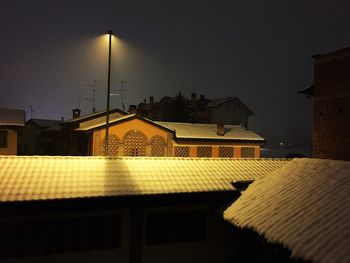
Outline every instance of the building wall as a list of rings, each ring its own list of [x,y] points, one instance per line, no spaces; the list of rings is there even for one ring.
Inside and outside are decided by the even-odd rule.
[[[218,106],[210,108],[209,113],[209,123],[235,124],[238,125],[242,123],[246,127],[248,127],[248,116],[246,112],[241,109],[234,101],[229,101]]]
[[[141,153],[143,154],[137,153],[144,156],[165,156],[186,157],[217,157],[240,158],[260,158],[260,145],[256,143],[238,143],[234,142],[230,143],[223,141],[224,142],[200,141],[175,141],[172,133],[153,125],[138,119],[132,119],[132,120],[120,123],[109,128],[109,135],[110,155],[115,156],[123,156],[128,155],[127,146],[125,142],[125,136],[132,131],[142,132],[142,134],[147,138],[144,146],[145,150]],[[92,137],[92,155],[98,155],[103,156],[105,151],[105,129],[101,129],[93,132]],[[156,137],[161,138],[164,143],[164,150],[163,154],[155,155],[153,151],[153,138]],[[233,153],[226,155],[219,154],[222,152]],[[205,150],[204,154],[199,154]],[[225,146],[225,149],[219,149]],[[210,150],[207,146],[211,146]],[[206,147],[207,149],[202,149]]]
[[[350,160],[350,83],[350,49],[342,50],[329,54],[317,56],[315,58],[314,100],[314,116],[313,139],[313,157],[320,158]]]
[[[17,131],[14,129],[4,128],[0,128],[2,130],[7,130],[7,147],[0,147],[0,155],[16,155],[17,153],[17,142],[18,138]]]
[[[156,136],[160,136],[164,141],[166,145],[166,155],[171,157],[172,151],[172,139],[173,137],[171,133],[164,130],[141,120],[137,119],[132,119],[132,120],[120,123],[119,124],[110,126],[109,128],[110,144],[111,142],[111,137],[115,135],[118,141],[119,139],[118,150],[118,156],[123,156],[125,151],[124,139],[128,132],[133,131],[139,131],[143,133],[147,138],[146,147],[146,156],[151,156],[151,143],[152,139]],[[105,129],[101,129],[93,132],[92,138],[92,155],[104,155]],[[134,128],[137,127],[137,129]]]
[[[222,157],[224,156],[220,156],[220,150],[221,146],[227,148],[225,149],[232,148],[232,158],[260,158],[260,146],[259,144],[249,143],[233,143],[221,142],[223,143],[217,142],[211,142],[181,141],[183,142],[178,141],[173,143],[175,144],[174,145],[173,156],[176,156],[175,152],[175,148],[178,147],[189,147],[189,156],[187,157],[201,157],[199,156],[198,155],[198,147],[204,147],[211,146],[211,157],[216,158]],[[250,148],[254,154],[254,155],[249,157],[245,156],[242,156],[242,149],[248,149],[246,148]]]
[[[39,151],[39,147],[38,142],[40,138],[41,129],[35,124],[31,121],[27,121],[25,124],[25,128],[23,130],[22,136],[23,150],[25,155],[31,155],[40,154]]]
[[[206,203],[196,203],[192,204],[175,204],[163,206],[152,206],[128,208],[117,210],[86,212],[80,212],[50,215],[39,215],[23,218],[12,218],[11,222],[24,220],[26,229],[34,220],[58,220],[68,218],[90,217],[105,215],[121,215],[121,237],[120,246],[116,248],[110,249],[93,248],[86,251],[71,251],[49,252],[38,248],[35,254],[29,256],[25,254],[24,255],[12,256],[6,259],[6,263],[42,263],[50,262],[54,263],[63,262],[69,263],[84,262],[88,263],[97,262],[149,263],[158,262],[201,262],[205,263],[214,262],[221,262],[225,263],[233,262],[235,242],[232,236],[229,225],[218,215],[215,212],[217,205]],[[201,237],[197,240],[191,240],[192,237],[198,235],[195,231],[191,234],[191,229],[186,229],[186,219],[191,226],[198,220],[195,218],[185,218],[185,220],[173,221],[167,215],[164,222],[162,217],[168,213],[171,215],[183,217],[194,211],[202,213],[204,221],[203,233],[199,233]],[[148,219],[150,214],[160,217],[160,224],[152,225]],[[149,240],[149,234],[158,236],[155,243],[150,244]],[[59,250],[61,245],[65,246],[69,249],[77,244],[60,244],[55,247]],[[20,242],[33,242],[32,236],[28,235]],[[152,227],[159,228],[166,231],[160,232],[149,232]],[[86,231],[93,232],[97,230],[92,228]],[[61,225],[57,225],[58,229],[65,226]],[[60,240],[67,240],[64,236]],[[183,237],[189,240],[180,240]],[[110,236],[111,239],[118,237]],[[174,230],[182,233],[175,233]],[[98,237],[101,233],[96,233]],[[102,235],[108,235],[108,232]],[[57,235],[56,231],[53,235]]]

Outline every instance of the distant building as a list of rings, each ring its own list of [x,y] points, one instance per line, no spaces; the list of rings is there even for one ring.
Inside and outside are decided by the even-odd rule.
[[[22,146],[20,154],[25,155],[62,155],[62,137],[60,132],[61,128],[60,123],[63,122],[59,120],[41,119],[29,119],[25,124],[22,134]]]
[[[25,111],[16,109],[0,109],[0,155],[15,155],[18,153],[18,149],[20,144],[19,139],[20,138],[19,134],[24,126],[25,118]]]
[[[313,157],[335,159],[350,160],[350,69],[350,48],[346,48],[329,53],[317,55],[313,56],[315,65],[314,68],[314,84],[300,92],[308,96],[313,98],[313,113],[314,117],[313,138]]]
[[[235,125],[188,123],[165,122],[155,121],[140,117],[135,114],[130,114],[111,119],[109,127],[109,151],[108,155],[115,156],[149,156],[204,157],[245,158],[260,158],[260,147],[265,141],[262,137],[251,131],[241,125]],[[80,123],[78,127],[73,131],[79,133],[84,133],[90,143],[89,155],[105,155],[105,119]]]
[[[252,159],[248,160],[236,159],[148,158],[131,158],[24,156],[0,157],[0,248],[0,261],[11,262],[104,262],[143,263],[164,262],[172,263],[185,262],[216,262],[227,263],[236,262],[240,241],[231,230],[231,226],[222,220],[222,210],[240,195],[238,190],[233,186],[232,182],[252,180],[262,177],[287,164],[289,160],[277,159]]]
[[[173,97],[163,97],[159,102],[155,102],[153,96],[151,96],[148,103],[144,102],[139,104],[137,107],[131,105],[130,113],[136,113],[141,116],[152,120],[159,121],[201,123],[243,125],[248,128],[248,117],[254,114],[239,98],[231,97],[216,99],[209,99],[201,95],[198,100],[195,93],[191,93],[191,99],[186,99],[180,93]]]

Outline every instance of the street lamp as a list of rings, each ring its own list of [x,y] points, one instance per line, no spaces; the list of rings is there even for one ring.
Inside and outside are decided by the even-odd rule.
[[[107,98],[106,117],[106,126],[105,145],[105,155],[109,155],[109,120],[110,102],[110,82],[111,64],[111,41],[113,32],[110,30],[106,33],[108,34],[109,42],[108,64],[108,72],[107,91]]]

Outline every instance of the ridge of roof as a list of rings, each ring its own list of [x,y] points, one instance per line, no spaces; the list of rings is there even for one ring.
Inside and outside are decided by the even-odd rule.
[[[95,117],[100,116],[98,117],[105,115],[106,111],[107,110],[104,110],[86,115],[73,119],[71,119],[63,121],[63,124],[73,123],[82,121],[90,119],[93,119]],[[118,108],[117,108],[110,110],[110,113],[119,112],[123,115],[128,114],[127,112]]]

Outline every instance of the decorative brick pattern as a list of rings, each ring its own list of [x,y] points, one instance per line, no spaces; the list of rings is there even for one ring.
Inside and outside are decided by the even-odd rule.
[[[241,150],[241,157],[244,158],[254,158],[255,156],[254,151],[254,147],[242,147]]]
[[[107,148],[108,153],[105,155],[112,156],[118,156],[119,138],[115,135],[109,135],[108,146],[108,150]],[[103,152],[105,152],[105,141],[104,139],[103,146]]]
[[[175,146],[174,149],[174,156],[177,157],[189,157],[189,146]]]
[[[224,158],[232,158],[233,156],[233,147],[219,147],[219,157]]]
[[[151,154],[152,156],[156,156],[160,157],[162,156],[166,156],[166,141],[160,136],[154,136],[151,140]]]
[[[212,147],[210,146],[198,146],[197,149],[197,157],[211,157],[212,155]]]
[[[124,143],[124,155],[127,156],[146,156],[146,152],[147,138],[141,131],[137,130],[130,130],[125,136],[123,141]]]

